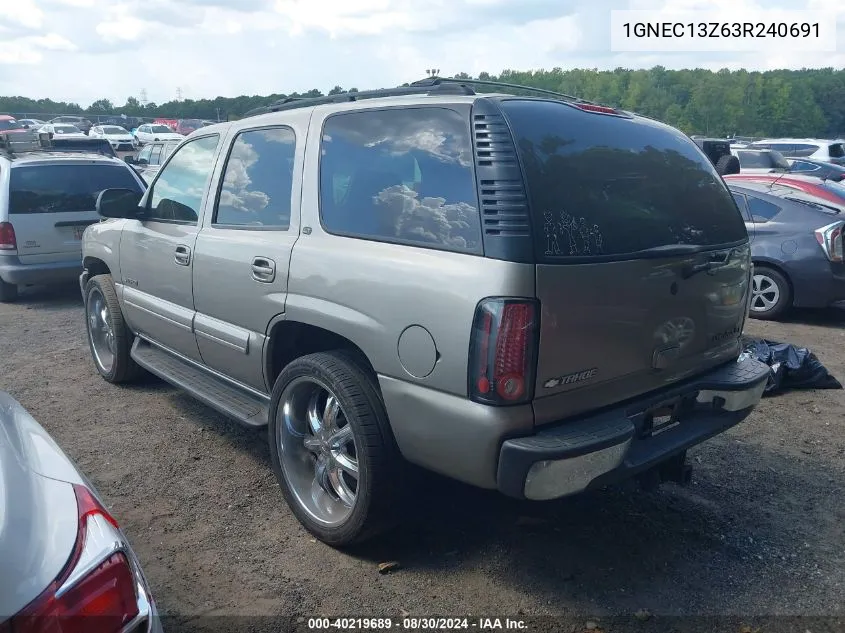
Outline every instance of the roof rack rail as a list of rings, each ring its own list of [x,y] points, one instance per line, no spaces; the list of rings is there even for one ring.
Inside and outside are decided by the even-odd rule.
[[[564,100],[579,103],[598,105],[600,104],[584,99],[563,93],[545,89],[511,83],[489,80],[433,77],[419,80],[411,84],[413,86],[425,86],[455,84],[468,87],[475,86],[488,86],[492,88],[500,88],[515,89],[538,94],[552,96]]]
[[[0,132],[0,150],[4,151],[8,154],[41,150],[48,148],[50,144],[49,134],[23,129],[12,131]]]
[[[468,87],[459,84],[455,85],[449,84],[419,85],[412,84],[405,86],[354,92],[344,92],[332,95],[317,97],[285,97],[270,105],[252,109],[245,114],[244,118],[267,113],[312,106],[336,103],[352,102],[367,99],[418,94],[451,94],[474,95],[475,91]]]
[[[540,88],[502,82],[486,80],[428,77],[400,87],[354,92],[344,92],[333,95],[317,97],[285,97],[268,106],[255,108],[245,113],[244,118],[267,113],[326,104],[350,102],[367,99],[418,94],[449,94],[472,95],[478,94],[472,86],[488,86],[494,88],[516,89],[537,94],[552,96],[558,99],[582,104],[601,105],[594,102],[566,94]]]
[[[116,153],[107,139],[85,138],[61,138],[50,133],[27,130],[17,130],[13,132],[0,132],[0,151],[11,157],[17,154],[28,152],[47,151],[75,153],[97,153],[105,156],[116,157]]]

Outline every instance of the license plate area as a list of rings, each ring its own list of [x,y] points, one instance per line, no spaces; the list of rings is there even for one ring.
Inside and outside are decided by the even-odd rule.
[[[652,438],[676,428],[681,424],[684,413],[694,406],[695,394],[678,396],[660,403],[642,412],[639,427],[640,431],[639,438],[644,439]]]

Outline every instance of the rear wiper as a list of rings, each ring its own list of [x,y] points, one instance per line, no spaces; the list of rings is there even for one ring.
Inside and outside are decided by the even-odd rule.
[[[697,253],[708,248],[700,245],[686,244],[667,244],[637,251],[633,254],[640,255],[668,256],[679,255],[688,255]]]

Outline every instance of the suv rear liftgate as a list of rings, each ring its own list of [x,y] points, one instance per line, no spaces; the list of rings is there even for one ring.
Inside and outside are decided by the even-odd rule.
[[[570,471],[584,468],[579,455],[595,460],[601,448],[615,448],[604,455],[610,465],[626,462],[614,475],[632,475],[668,457],[684,449],[737,423],[759,399],[764,383],[760,366],[734,362],[740,351],[739,339],[747,313],[751,267],[748,239],[743,220],[730,194],[708,159],[683,133],[657,122],[608,108],[553,101],[502,98],[498,103],[516,146],[501,126],[493,155],[515,151],[524,177],[524,191],[511,191],[509,211],[512,219],[522,214],[533,229],[533,240],[524,231],[522,255],[536,262],[536,296],[540,304],[539,335],[533,405],[538,434],[528,439],[505,441],[499,467],[499,485],[504,491],[521,497],[532,466],[546,450],[563,442],[573,449],[551,478],[580,485]],[[580,414],[588,417],[560,426],[553,424]],[[488,131],[495,116],[492,111],[483,115]],[[476,126],[487,104],[474,110]],[[725,415],[711,416],[713,407],[726,409]],[[734,399],[729,392],[743,387]],[[686,428],[677,431],[682,416]],[[554,497],[562,492],[556,483]]]

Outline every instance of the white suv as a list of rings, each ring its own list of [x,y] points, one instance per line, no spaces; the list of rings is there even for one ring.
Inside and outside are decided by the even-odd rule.
[[[95,208],[97,196],[104,189],[122,187],[141,192],[146,188],[143,182],[123,161],[91,152],[56,152],[43,148],[37,134],[22,132],[14,134],[0,134],[0,302],[12,302],[18,297],[18,286],[76,280],[82,269],[81,239],[84,228],[100,220]]]
[[[805,139],[784,138],[780,139],[763,139],[749,145],[747,149],[771,149],[780,152],[783,156],[791,158],[810,158],[836,164],[845,164],[845,143],[840,139],[836,140],[824,139]]]

